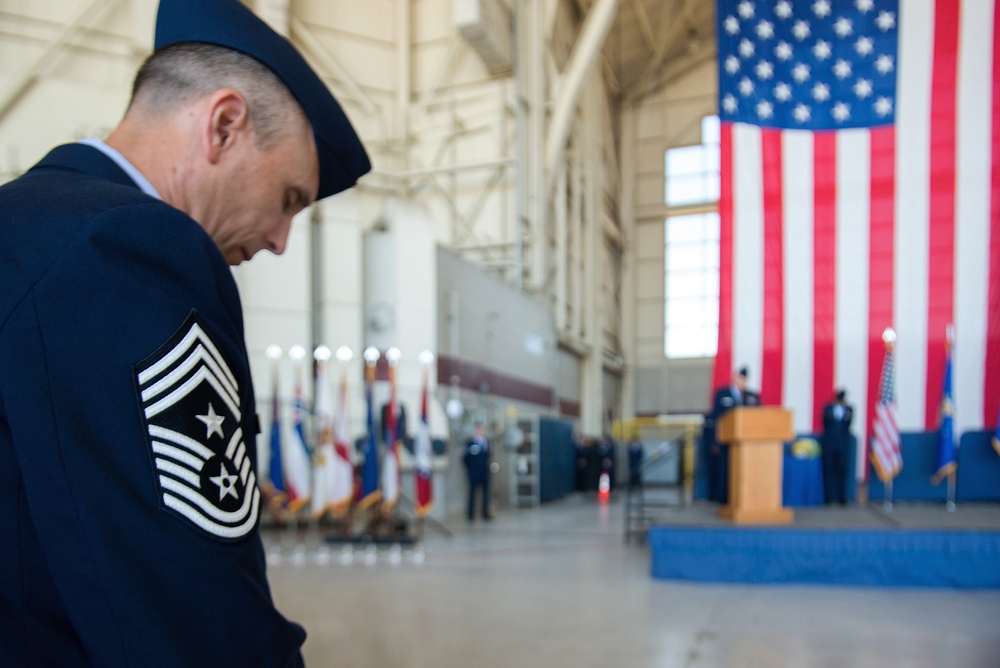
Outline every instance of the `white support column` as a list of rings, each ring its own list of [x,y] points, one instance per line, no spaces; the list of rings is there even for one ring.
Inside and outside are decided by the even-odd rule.
[[[554,264],[555,276],[553,289],[554,293],[554,314],[556,331],[561,332],[565,329],[567,322],[567,270],[568,256],[567,252],[568,244],[567,203],[567,170],[565,164],[560,164],[556,190],[554,196],[555,222],[555,241]]]
[[[623,359],[620,417],[625,419],[635,417],[636,412],[637,368],[636,322],[637,313],[636,302],[637,294],[636,285],[637,229],[634,209],[637,153],[635,149],[636,119],[635,107],[626,106],[621,109],[621,190],[619,202],[619,216],[624,236],[624,248],[622,262],[621,346]]]
[[[543,188],[543,146],[545,126],[545,78],[543,65],[545,52],[544,15],[544,4],[535,0],[519,0],[516,4],[516,21],[517,49],[515,102],[518,128],[517,222],[515,230],[514,284],[536,293],[544,286],[546,197]],[[529,280],[527,285],[522,285],[525,277]]]
[[[585,153],[586,204],[584,214],[583,236],[584,256],[584,325],[583,338],[587,351],[581,365],[581,425],[584,433],[599,434],[603,431],[603,320],[604,298],[602,286],[604,271],[603,231],[604,211],[603,203],[604,195],[600,101],[602,90],[600,75],[595,73],[588,80],[584,93],[583,124],[583,142]]]
[[[547,214],[549,207],[548,193],[543,187],[545,178],[543,156],[543,148],[546,129],[545,117],[546,99],[545,67],[546,37],[544,29],[545,6],[540,2],[529,2],[532,8],[530,45],[531,59],[528,64],[530,71],[529,111],[530,115],[530,142],[528,148],[528,162],[530,177],[528,185],[530,257],[530,287],[536,294],[544,288],[547,259]]]
[[[513,285],[518,288],[522,288],[524,260],[524,232],[527,214],[527,179],[525,174],[528,144],[527,137],[527,116],[525,107],[527,60],[526,35],[528,31],[528,5],[526,0],[519,0],[513,4],[515,14],[514,23],[515,54],[514,71],[514,97],[513,102],[515,127],[514,132],[515,167],[514,174],[515,201],[513,227],[511,237],[513,241]]]
[[[585,171],[584,152],[578,145],[573,153],[573,182],[570,223],[572,234],[570,247],[569,268],[572,286],[572,317],[568,323],[569,330],[564,333],[576,338],[582,337],[584,325],[583,317],[584,299],[583,281],[584,283],[583,237],[585,233],[584,213],[585,185]]]

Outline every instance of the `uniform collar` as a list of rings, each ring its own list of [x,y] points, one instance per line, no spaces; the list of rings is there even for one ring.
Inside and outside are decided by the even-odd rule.
[[[114,161],[129,177],[140,190],[149,195],[158,199],[162,200],[161,196],[155,188],[143,174],[129,161],[118,151],[101,140],[96,138],[88,138],[79,141],[78,143],[95,148],[100,151]]]
[[[72,143],[58,146],[54,148],[31,169],[43,168],[69,170],[93,176],[109,182],[134,188],[141,189],[139,184],[107,153],[93,146],[82,143]]]

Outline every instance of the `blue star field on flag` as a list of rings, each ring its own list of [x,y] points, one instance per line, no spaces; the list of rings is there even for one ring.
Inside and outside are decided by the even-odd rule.
[[[895,123],[898,0],[758,0],[720,0],[718,6],[719,82],[719,113],[721,121],[738,121],[765,127],[814,130],[868,127]]]

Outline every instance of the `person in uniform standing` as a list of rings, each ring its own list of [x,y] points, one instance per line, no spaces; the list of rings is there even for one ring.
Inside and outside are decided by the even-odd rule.
[[[261,251],[284,252],[292,217],[317,200],[350,188],[370,167],[368,156],[343,110],[298,52],[237,0],[161,0],[157,14],[154,51],[137,72],[127,113],[108,137],[58,146],[25,174],[0,188],[0,441],[0,641],[5,666],[298,666],[305,631],[278,613],[270,593],[258,527],[261,499],[256,476],[256,413],[240,298],[231,268]]]
[[[835,399],[824,406],[822,418],[823,424],[823,433],[821,439],[824,493],[826,503],[838,503],[842,505],[846,503],[846,489],[848,458],[851,441],[850,429],[853,416],[853,410],[846,400],[846,390],[841,389],[836,392]]]
[[[643,443],[637,435],[632,438],[628,448],[629,472],[629,488],[632,489],[640,487],[642,483],[642,468],[644,456],[644,448]]]
[[[484,423],[476,422],[474,433],[466,442],[463,449],[463,459],[466,469],[468,481],[468,496],[467,519],[472,522],[475,518],[475,498],[478,489],[481,496],[481,517],[487,521],[492,519],[489,508],[490,480],[490,445],[485,433]]]
[[[597,449],[600,468],[600,472],[598,480],[600,489],[600,477],[606,474],[609,486],[614,486],[615,474],[615,446],[614,441],[610,434],[605,434],[598,443]]]
[[[732,374],[730,384],[716,390],[711,420],[713,427],[711,434],[712,441],[709,447],[709,498],[723,504],[728,502],[728,446],[718,442],[715,431],[723,415],[737,406],[760,406],[760,396],[746,387],[748,368],[744,366]]]

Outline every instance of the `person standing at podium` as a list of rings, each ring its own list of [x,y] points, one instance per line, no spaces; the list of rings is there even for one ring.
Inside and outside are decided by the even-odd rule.
[[[850,429],[853,416],[853,409],[846,401],[846,390],[840,389],[837,393],[835,399],[826,405],[823,410],[823,433],[821,439],[825,502],[845,504],[846,499],[846,472],[851,438]]]
[[[715,394],[712,420],[716,428],[723,415],[737,406],[760,406],[760,396],[746,387],[748,368],[745,366],[733,372],[730,384],[718,389]],[[709,479],[709,498],[723,504],[728,502],[728,448],[718,442],[713,429],[708,459]]]

